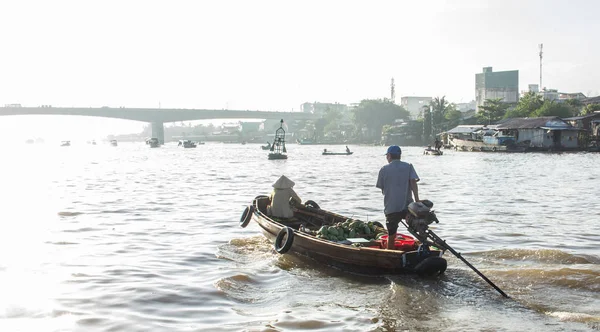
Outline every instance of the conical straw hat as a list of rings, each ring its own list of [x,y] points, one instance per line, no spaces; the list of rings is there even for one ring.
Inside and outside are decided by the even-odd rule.
[[[272,186],[277,189],[281,189],[292,188],[295,184],[295,183],[284,175],[282,175]]]

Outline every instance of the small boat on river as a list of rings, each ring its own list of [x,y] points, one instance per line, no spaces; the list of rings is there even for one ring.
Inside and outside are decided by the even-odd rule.
[[[115,139],[111,140],[110,141],[110,145],[113,146],[117,146],[118,144],[117,140],[113,140]]]
[[[383,274],[416,273],[420,275],[437,275],[444,272],[447,265],[446,260],[442,257],[444,250],[425,244],[408,235],[398,234],[395,243],[396,250],[387,250],[387,233],[381,224],[376,222],[365,222],[321,209],[314,201],[308,201],[303,205],[291,200],[290,203],[295,217],[287,219],[271,217],[267,214],[271,197],[262,195],[256,197],[244,211],[240,219],[240,226],[246,227],[252,219],[257,223],[265,237],[274,243],[275,250],[281,254],[293,253],[307,256],[321,263],[351,272],[362,274]]]
[[[429,147],[425,149],[424,150],[423,154],[426,155],[435,155],[440,156],[438,155],[443,155],[443,152],[440,150]]]
[[[70,146],[71,145],[70,141],[62,141],[60,145],[62,147]]]
[[[182,146],[184,148],[196,148],[197,146],[197,144],[196,143],[191,141],[192,140],[181,140],[178,142],[178,146]]]
[[[326,149],[323,150],[322,155],[352,155],[353,153],[348,147],[347,145],[346,148],[345,152],[335,152],[329,151]]]
[[[160,146],[160,142],[159,142],[158,138],[150,138],[146,140],[146,144],[150,146],[152,148],[158,148]]]
[[[322,155],[351,155],[353,154],[352,150],[351,152],[336,152],[326,151],[326,150],[322,152]]]

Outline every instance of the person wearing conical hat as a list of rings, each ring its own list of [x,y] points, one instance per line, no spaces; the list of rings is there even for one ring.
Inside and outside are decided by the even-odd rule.
[[[292,218],[294,215],[293,211],[290,206],[289,203],[290,198],[294,198],[298,203],[301,203],[301,199],[296,193],[292,187],[296,184],[284,175],[282,175],[272,186],[274,188],[270,196],[271,200],[271,204],[268,210],[271,216],[275,217],[284,218]]]

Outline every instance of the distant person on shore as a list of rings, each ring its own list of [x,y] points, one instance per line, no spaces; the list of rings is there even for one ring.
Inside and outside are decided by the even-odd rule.
[[[349,150],[348,146],[346,146],[346,153],[350,153],[350,148]]]
[[[386,218],[386,227],[388,231],[388,242],[387,249],[391,250],[395,249],[395,240],[398,227],[401,220],[406,218],[408,212],[407,208],[409,203],[413,202],[412,196],[414,195],[414,200],[419,201],[418,187],[417,182],[420,180],[412,164],[400,161],[401,153],[401,147],[394,145],[387,149],[386,157],[388,164],[382,167],[379,172],[376,187],[382,190],[384,197],[384,211]]]
[[[298,204],[302,202],[300,198],[293,189],[295,183],[284,175],[283,175],[272,185],[274,189],[270,195],[271,203],[267,210],[270,216],[282,218],[293,218],[294,213],[289,204],[290,198],[294,198]]]

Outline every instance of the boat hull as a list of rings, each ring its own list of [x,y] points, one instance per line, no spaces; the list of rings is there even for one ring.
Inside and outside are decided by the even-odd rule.
[[[425,149],[423,154],[427,155],[431,155],[438,156],[443,155],[443,152],[439,150],[431,149]]]
[[[287,155],[278,153],[271,153],[268,155],[268,159],[271,160],[287,159]]]
[[[479,151],[483,152],[487,151],[496,152],[519,152],[523,150],[516,147],[510,148],[506,145],[492,144],[488,143],[478,140],[472,140],[453,138],[449,140],[450,144],[455,150],[462,151]]]
[[[339,153],[333,152],[323,152],[322,155],[351,155],[354,153],[352,152],[348,152],[350,153],[344,152],[337,152]]]

